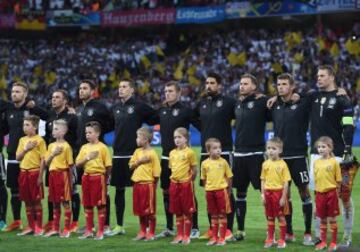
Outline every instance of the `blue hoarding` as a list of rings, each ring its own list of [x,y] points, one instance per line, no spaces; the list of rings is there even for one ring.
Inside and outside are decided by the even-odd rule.
[[[224,5],[220,5],[218,6],[205,7],[185,8],[177,8],[176,13],[176,24],[197,23],[199,24],[204,23],[209,23],[220,22],[224,20],[225,18],[225,7]]]

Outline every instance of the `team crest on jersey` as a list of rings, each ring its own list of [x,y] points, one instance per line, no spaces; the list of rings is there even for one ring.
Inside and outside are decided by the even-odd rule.
[[[134,113],[134,107],[133,106],[129,106],[127,109],[128,114],[130,114]]]
[[[295,105],[294,103],[290,108],[293,110],[295,110],[297,107],[296,103]]]
[[[276,108],[278,111],[280,108],[279,104]]]
[[[241,107],[240,103],[239,105],[238,103],[237,108],[240,109]]]
[[[29,111],[25,110],[24,113],[24,117],[26,117],[30,115]]]
[[[315,103],[318,103],[318,97],[315,101]]]
[[[93,109],[89,109],[87,112],[87,114],[88,116],[92,116],[94,113]]]
[[[330,105],[334,106],[336,103],[336,98],[332,97],[334,98],[330,98],[329,102],[329,106]]]
[[[164,116],[165,114],[166,116],[167,112],[165,110],[162,112]]]
[[[175,117],[179,115],[179,109],[175,109],[172,111],[172,115]]]
[[[248,103],[247,106],[250,110],[251,109],[254,107],[254,102],[252,101]]]
[[[202,107],[204,109],[207,107],[205,103]]]
[[[327,99],[325,98],[327,97],[322,97],[320,101],[320,102],[322,105],[325,104]]]
[[[216,103],[217,108],[218,107],[222,107],[223,103],[223,101],[222,100],[218,100]]]
[[[12,114],[8,117],[12,119],[14,116],[13,114]]]
[[[120,110],[117,110],[116,113],[119,114],[120,112]]]
[[[332,166],[330,165],[326,167],[326,170],[329,172],[331,172],[332,168]]]

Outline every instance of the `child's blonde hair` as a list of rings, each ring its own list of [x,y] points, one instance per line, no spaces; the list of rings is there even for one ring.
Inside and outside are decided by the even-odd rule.
[[[25,116],[23,120],[25,121],[29,121],[37,130],[39,126],[40,117],[35,115],[27,115],[29,116]]]
[[[326,145],[330,148],[331,152],[330,153],[331,156],[334,156],[333,152],[334,146],[333,140],[329,137],[327,136],[323,136],[319,138],[315,143],[315,148],[317,149],[319,144],[322,143]]]
[[[221,147],[221,143],[219,139],[215,138],[210,138],[206,140],[205,145],[207,152],[210,152],[210,150],[213,144],[215,143],[219,143]]]
[[[153,137],[153,133],[151,129],[147,127],[143,127],[139,128],[136,132],[138,134],[142,134],[140,135],[146,136],[144,137],[148,140],[149,144],[151,142]]]
[[[68,127],[68,124],[66,120],[62,119],[57,119],[59,120],[55,120],[53,123],[53,125],[56,125],[64,127],[67,131]]]
[[[190,137],[189,132],[186,128],[182,127],[178,127],[180,128],[175,129],[174,133],[178,133],[179,134],[187,139],[187,145],[189,145],[189,139]]]
[[[270,143],[275,145],[276,146],[280,149],[281,153],[283,152],[283,141],[278,137],[274,137],[270,139],[269,139],[266,144],[267,147],[269,143],[270,145]]]

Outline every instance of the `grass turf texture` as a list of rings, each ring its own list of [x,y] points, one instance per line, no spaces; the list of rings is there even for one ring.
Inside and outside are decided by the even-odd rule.
[[[136,236],[138,229],[138,218],[132,215],[132,188],[126,189],[126,200],[125,223],[126,234],[121,236],[107,237],[101,241],[95,241],[91,239],[85,240],[79,240],[77,234],[72,234],[69,239],[61,239],[57,237],[46,238],[29,236],[23,237],[16,236],[17,231],[8,233],[0,232],[0,251],[8,252],[19,251],[75,251],[77,252],[102,251],[188,251],[193,250],[198,252],[211,250],[214,251],[264,251],[263,242],[266,237],[266,222],[264,214],[264,209],[261,203],[259,192],[255,191],[250,186],[247,199],[248,204],[246,220],[246,240],[238,242],[230,242],[224,247],[206,247],[206,240],[192,240],[190,245],[186,246],[169,244],[172,238],[164,238],[157,240],[148,242],[140,241],[136,242],[131,239]],[[293,226],[297,241],[293,243],[288,243],[286,250],[291,251],[314,251],[314,247],[306,247],[302,245],[303,232],[304,228],[301,203],[295,186],[292,186],[293,218]],[[360,204],[359,200],[360,188],[360,175],[357,175],[353,192],[353,198],[355,205],[355,223],[353,233],[353,247],[360,248]],[[206,211],[206,205],[203,188],[198,187],[196,182],[196,194],[199,204],[199,223],[202,233],[208,229],[208,221]],[[162,199],[162,193],[158,186],[157,195],[157,233],[163,230],[165,226],[165,218]],[[114,188],[110,186],[111,204],[111,224],[113,227],[116,221],[114,206]],[[340,215],[338,219],[339,227],[338,241],[342,239],[342,219]],[[8,225],[12,220],[10,201],[8,207],[7,221]],[[47,205],[45,200],[43,200],[44,216],[44,224],[47,219]],[[80,222],[82,227],[84,224],[84,217],[83,208],[81,208]],[[354,148],[355,155],[360,158],[360,148]],[[22,219],[25,225],[26,220],[23,204],[22,211]],[[234,226],[234,232],[237,228],[237,224],[235,219]],[[97,226],[97,215],[95,211],[95,223]],[[278,235],[278,225],[276,222],[276,230]],[[272,248],[269,250],[276,250],[276,248]],[[194,149],[199,152],[198,148]]]

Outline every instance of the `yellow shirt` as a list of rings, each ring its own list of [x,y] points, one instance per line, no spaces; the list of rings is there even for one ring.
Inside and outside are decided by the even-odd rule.
[[[328,159],[319,159],[315,161],[314,166],[315,189],[315,191],[323,193],[333,189],[337,188],[337,182],[341,182],[342,180],[341,171],[339,163],[337,162],[335,158],[332,158]]]
[[[106,170],[106,167],[111,167],[112,165],[112,161],[108,147],[103,143],[101,142],[97,142],[99,143],[93,144],[88,143],[82,146],[78,155],[76,158],[76,162],[79,162],[80,160],[84,160],[90,152],[97,151],[99,153],[97,157],[86,162],[84,166],[84,172],[88,174],[105,174]]]
[[[169,157],[169,169],[170,167],[172,173],[171,174],[170,179],[174,180],[177,182],[185,182],[191,180],[192,174],[192,167],[197,165],[197,163],[194,151],[191,148],[187,147],[183,149],[175,149],[170,152]]]
[[[132,181],[136,183],[137,182],[152,182],[157,178],[159,177],[161,172],[161,168],[159,158],[157,154],[153,148],[145,150],[141,148],[137,148],[139,149],[136,149],[129,162],[129,166],[132,166],[138,160],[146,156],[150,158],[150,162],[143,164],[139,166],[135,169],[131,178]]]
[[[205,190],[207,191],[211,191],[220,190],[228,187],[228,184],[227,179],[228,179],[234,176],[233,175],[228,163],[226,160],[220,157],[219,159],[214,160],[209,158],[203,161],[201,165],[201,179],[206,181],[205,186]]]
[[[59,143],[55,142],[50,144],[48,147],[48,150],[46,154],[46,159],[45,157],[46,161],[54,151],[56,148],[58,146],[63,148],[62,152],[58,155],[53,158],[49,166],[49,171],[59,171],[68,169],[74,164],[73,157],[73,152],[71,146],[67,143],[69,142],[63,141],[65,142]]]
[[[16,155],[23,151],[28,142],[32,141],[36,141],[37,145],[31,150],[26,153],[20,163],[20,168],[26,170],[28,170],[36,168],[40,168],[41,159],[45,159],[44,158],[46,154],[46,144],[44,140],[41,136],[37,135],[35,135],[31,137],[25,136],[21,138],[20,138],[16,153]]]
[[[262,169],[260,178],[264,181],[264,185],[265,189],[274,190],[278,190],[283,189],[285,181],[286,182],[291,181],[291,178],[290,174],[289,169],[285,161],[281,159],[274,161],[269,159],[262,163]]]

